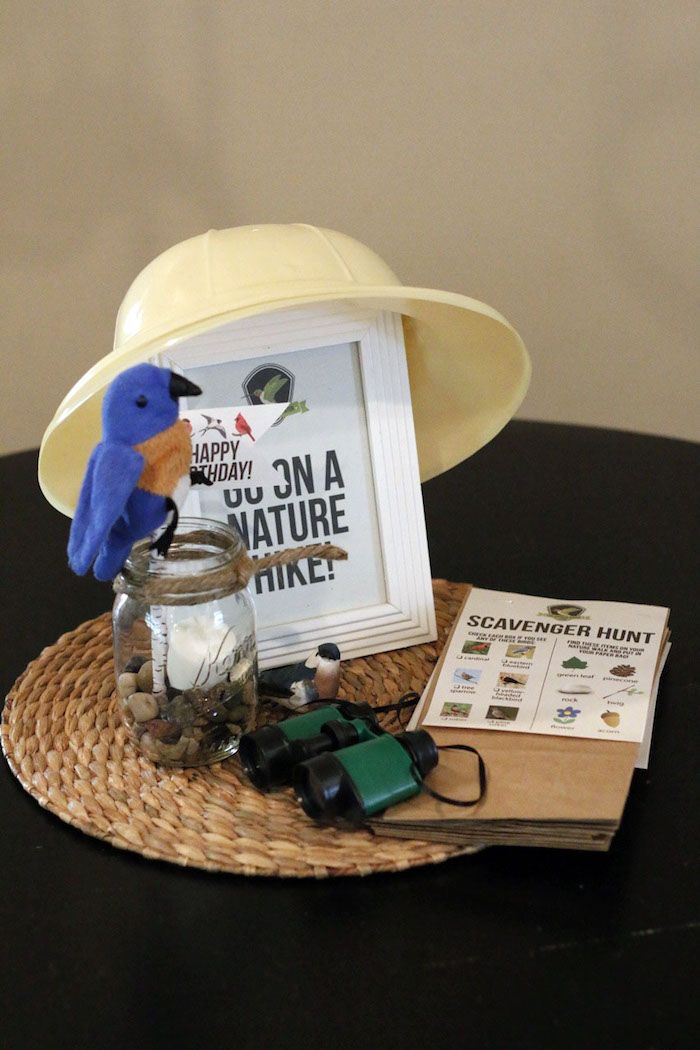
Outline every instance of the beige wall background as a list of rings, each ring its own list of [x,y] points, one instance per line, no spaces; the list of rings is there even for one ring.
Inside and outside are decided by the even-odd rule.
[[[463,291],[496,307],[520,330],[533,359],[535,377],[520,415],[698,439],[699,372],[697,290],[697,134],[699,5],[681,0],[512,0],[396,0],[265,0],[238,2],[135,0],[6,1],[2,6],[2,254],[4,305],[0,315],[3,387],[2,451],[35,446],[60,399],[83,371],[111,348],[115,312],[132,279],[153,256],[177,241],[207,229],[247,223],[301,221],[338,228],[372,245],[406,282]]]

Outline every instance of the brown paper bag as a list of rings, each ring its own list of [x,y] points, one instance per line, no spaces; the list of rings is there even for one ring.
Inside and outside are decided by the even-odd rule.
[[[455,807],[437,800],[423,792],[371,822],[375,832],[389,834],[405,832],[453,841],[473,841],[481,835],[483,840],[514,841],[521,838],[529,844],[555,845],[578,844],[590,848],[606,848],[623,812],[639,747],[635,742],[548,736],[477,729],[427,727],[438,744],[467,744],[479,750],[487,769],[487,790],[484,799],[472,808]],[[477,757],[460,751],[441,751],[438,767],[429,776],[430,787],[449,798],[468,799],[479,795]],[[461,613],[461,608],[443,648],[418,723],[427,712],[448,645]]]

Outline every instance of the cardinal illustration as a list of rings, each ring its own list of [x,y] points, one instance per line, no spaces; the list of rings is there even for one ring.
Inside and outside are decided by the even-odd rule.
[[[258,389],[254,391],[254,396],[257,397],[262,404],[273,404],[277,402],[277,395],[288,381],[287,377],[277,373],[268,380],[262,389]]]
[[[234,420],[235,432],[240,436],[246,435],[250,437],[252,441],[255,441],[250,425],[245,418],[242,413],[238,413]]]
[[[220,434],[224,438],[226,438],[226,432],[222,420],[202,413],[202,417],[206,421],[206,425],[199,431],[199,436],[204,436],[210,431]]]
[[[134,543],[168,522],[166,529],[151,546],[160,554],[165,555],[172,541],[178,518],[178,507],[190,487],[191,440],[187,425],[178,419],[178,397],[201,395],[200,388],[184,377],[150,364],[140,364],[124,371],[108,387],[102,405],[103,438],[90,455],[70,533],[68,548],[69,565],[79,575],[85,575],[92,565],[95,578],[110,581],[122,567]]]
[[[332,700],[337,697],[340,677],[340,652],[336,644],[324,643],[317,648],[305,662],[262,671],[259,677],[260,688],[262,693],[275,699],[285,706],[294,709],[319,699]]]

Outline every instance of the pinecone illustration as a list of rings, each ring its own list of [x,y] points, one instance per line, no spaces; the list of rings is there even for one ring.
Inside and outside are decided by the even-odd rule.
[[[628,677],[635,674],[636,668],[630,665],[624,664],[619,664],[611,669],[610,673],[619,677]]]

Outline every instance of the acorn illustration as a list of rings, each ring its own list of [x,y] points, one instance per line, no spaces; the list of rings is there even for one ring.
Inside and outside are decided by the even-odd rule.
[[[601,719],[611,728],[618,728],[620,721],[620,713],[607,711],[601,715]]]
[[[635,674],[636,668],[633,666],[625,664],[619,664],[612,668],[609,673],[619,677],[627,677]]]

